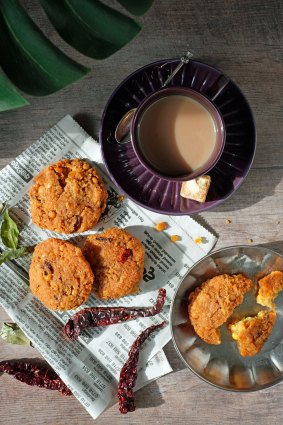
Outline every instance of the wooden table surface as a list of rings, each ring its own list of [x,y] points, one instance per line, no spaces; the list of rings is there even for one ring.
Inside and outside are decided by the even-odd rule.
[[[195,218],[213,228],[219,237],[217,248],[238,244],[245,244],[248,239],[283,253],[283,212],[283,145],[282,140],[283,128],[282,97],[283,91],[282,40],[282,2],[274,0],[158,0],[143,20],[144,28],[140,35],[129,45],[108,59],[100,62],[89,59],[79,54],[60,39],[35,1],[24,0],[24,4],[31,15],[50,38],[68,54],[94,70],[85,79],[60,92],[44,98],[29,98],[31,106],[0,114],[0,167],[4,166],[67,113],[75,117],[91,135],[97,136],[102,110],[109,96],[119,82],[134,70],[154,60],[179,56],[189,47],[202,60],[221,69],[239,85],[249,100],[255,115],[258,138],[257,152],[253,166],[243,186],[224,204]],[[283,383],[269,389],[254,393],[240,394],[221,391],[203,382],[186,369],[169,343],[164,349],[175,372],[138,391],[136,397],[138,409],[133,413],[122,416],[115,405],[96,420],[96,424],[184,424],[235,425],[241,423],[247,425],[263,424],[276,425],[283,420]],[[8,376],[1,376],[0,395],[0,424],[49,425],[92,424],[93,420],[75,399],[65,398],[51,392],[25,386]],[[37,357],[36,349],[18,347],[0,342],[0,360],[12,358]],[[0,325],[9,319],[6,313],[0,308]],[[232,223],[225,224],[228,217]]]

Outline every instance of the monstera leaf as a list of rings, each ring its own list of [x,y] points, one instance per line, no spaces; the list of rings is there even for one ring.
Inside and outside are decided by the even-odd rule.
[[[41,96],[50,94],[82,78],[89,70],[66,55],[48,40],[17,0],[0,0],[0,64],[9,79],[21,90],[33,96]],[[111,55],[131,41],[140,31],[142,27],[140,23],[97,0],[38,0],[45,11],[49,19],[62,38],[72,46],[85,55],[97,59],[103,59]],[[0,73],[0,111],[23,106],[28,103],[16,90],[7,78]],[[135,15],[143,15],[152,4],[154,0],[117,0],[127,11]]]
[[[27,105],[28,103],[18,92],[15,88],[9,81],[4,74],[0,71],[0,111],[2,111],[21,107]]]
[[[118,0],[119,3],[131,13],[135,15],[142,15],[147,12],[147,11],[151,6],[153,4],[154,0],[142,0],[138,1],[130,0]]]
[[[138,34],[142,26],[130,18],[109,7],[97,0],[62,0],[59,2],[56,0],[39,0],[53,25],[64,40],[85,55],[98,59],[103,59],[113,54],[127,43]],[[64,15],[64,20],[61,19]]]
[[[0,19],[0,25],[2,29],[0,40],[0,62],[3,69],[12,81],[21,89],[27,93],[36,96],[46,95],[56,91],[79,79],[86,74],[88,70],[68,57],[50,42],[28,16],[17,0],[0,0],[0,7],[1,12]]]

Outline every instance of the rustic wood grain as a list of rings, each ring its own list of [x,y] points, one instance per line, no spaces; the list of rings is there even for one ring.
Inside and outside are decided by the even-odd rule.
[[[100,118],[107,99],[119,82],[138,67],[160,58],[180,56],[188,47],[202,60],[220,68],[238,83],[248,98],[255,114],[258,136],[257,154],[251,172],[243,185],[234,196],[217,208],[196,217],[201,223],[206,222],[219,236],[217,248],[237,244],[245,244],[251,238],[254,244],[261,244],[283,252],[283,195],[283,147],[282,143],[283,125],[282,99],[283,79],[282,59],[283,55],[282,2],[273,0],[215,0],[158,0],[146,16],[141,19],[144,23],[144,30],[133,42],[107,60],[94,61],[78,53],[64,42],[53,29],[37,2],[30,0],[22,0],[25,7],[51,40],[72,57],[93,69],[85,79],[53,95],[43,98],[29,98],[31,105],[21,109],[0,114],[0,168],[5,165],[67,113],[73,115],[93,137],[98,134]],[[103,425],[116,424],[144,424],[237,425],[241,423],[247,425],[276,425],[283,420],[283,384],[257,393],[237,394],[218,390],[204,383],[186,369],[178,358],[170,342],[165,350],[174,369],[173,373],[149,385],[137,393],[137,411],[126,416],[119,415],[116,405],[104,413],[95,423]],[[0,395],[0,424],[49,425],[90,424],[94,422],[78,402],[41,389],[30,388],[6,376],[1,376]],[[34,348],[10,346],[0,341],[0,360],[6,359],[39,356]],[[0,325],[9,318],[1,308],[0,313]],[[106,3],[114,5],[116,1],[112,0]],[[226,225],[227,217],[232,221]]]

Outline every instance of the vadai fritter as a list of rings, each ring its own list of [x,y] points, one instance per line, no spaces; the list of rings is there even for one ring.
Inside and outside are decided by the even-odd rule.
[[[84,257],[80,248],[73,245],[72,243],[57,239],[52,238],[39,243],[35,248],[33,255],[29,272],[30,280],[30,288],[33,294],[48,308],[54,310],[64,310],[75,309],[86,301],[91,293],[94,277],[90,266]]]
[[[83,232],[93,228],[99,220],[106,207],[107,195],[107,191],[98,172],[86,162],[79,159],[70,160],[65,159],[47,167],[34,178],[35,183],[31,188],[29,192],[31,203],[31,209],[32,221],[39,227],[60,233],[70,234],[76,232]]]
[[[258,285],[259,288],[258,293],[256,300],[261,305],[273,308],[274,304],[274,300],[275,300],[279,293],[283,288],[283,272],[279,271],[274,271],[269,274],[263,278],[259,280]]]
[[[274,324],[276,320],[276,314],[274,310],[269,311],[261,311],[254,317],[246,317],[239,321],[233,323],[229,325],[229,327],[233,339],[236,340],[239,351],[242,356],[253,356],[259,353],[267,340],[272,331]]]
[[[201,286],[196,288],[189,296],[189,303],[188,310],[191,323],[199,337],[208,343],[217,345],[221,343],[220,332],[218,328],[226,321],[236,307],[242,303],[245,293],[249,291],[253,286],[252,281],[241,274],[235,275],[222,274],[214,277],[204,282]]]
[[[83,249],[84,255],[91,265],[95,278],[94,290],[98,298],[103,299],[113,299],[136,293],[139,288],[139,283],[143,276],[144,264],[144,249],[140,241],[128,232],[124,230],[116,228],[111,228],[101,233],[88,236]]]

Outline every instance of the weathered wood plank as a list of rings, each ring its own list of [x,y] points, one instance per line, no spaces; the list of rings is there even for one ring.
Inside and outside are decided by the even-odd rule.
[[[282,145],[283,123],[282,96],[283,83],[282,50],[282,2],[275,0],[264,2],[257,0],[237,1],[186,0],[156,1],[149,13],[142,20],[145,26],[141,34],[130,44],[105,61],[94,61],[81,55],[67,45],[55,32],[38,3],[31,0],[21,1],[51,40],[78,61],[94,69],[83,81],[45,98],[29,98],[31,106],[0,114],[0,169],[4,166],[58,120],[68,113],[74,116],[93,137],[98,134],[100,118],[105,104],[110,94],[120,81],[137,68],[152,61],[166,57],[175,57],[181,54],[189,47],[202,60],[220,68],[238,83],[248,98],[255,114],[258,134],[258,148],[253,168],[244,184],[233,197],[217,208],[195,218],[206,223],[220,236],[216,248],[237,244],[244,244],[251,238],[255,244],[263,244],[283,253],[283,195],[283,149]],[[121,417],[114,405],[95,422],[102,425],[111,423],[122,424],[152,424],[237,425],[241,423],[248,425],[278,425],[283,415],[283,384],[257,393],[237,394],[220,391],[202,382],[184,367],[170,343],[165,350],[176,372],[156,381],[137,393],[138,411]],[[93,424],[93,421],[78,402],[43,390],[27,387],[7,376],[1,376],[0,395],[0,424],[50,425]],[[34,348],[11,346],[0,341],[0,360],[11,358],[32,357],[39,355]],[[0,327],[4,320],[8,320],[6,313],[0,309]],[[226,225],[226,219],[230,219],[232,223]],[[112,0],[108,4],[117,4]]]

